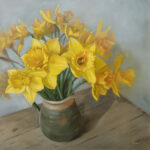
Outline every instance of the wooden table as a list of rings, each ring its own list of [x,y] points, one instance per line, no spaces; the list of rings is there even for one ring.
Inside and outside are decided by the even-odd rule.
[[[85,126],[84,133],[78,138],[70,142],[65,143],[65,142],[58,143],[50,140],[45,137],[40,130],[38,122],[37,112],[32,108],[26,109],[0,118],[0,150],[150,150],[150,117],[135,106],[123,98],[119,101],[110,91],[107,96],[103,97],[97,102],[93,100],[91,95],[89,89],[76,93],[76,100],[82,115],[85,121]]]

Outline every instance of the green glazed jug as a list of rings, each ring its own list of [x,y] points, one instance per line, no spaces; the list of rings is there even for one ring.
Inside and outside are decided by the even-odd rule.
[[[40,110],[40,127],[45,136],[46,136],[50,139],[56,141],[61,141],[61,142],[65,141],[69,141],[75,138],[81,134],[82,124],[82,120],[80,112],[76,104],[75,100],[73,96],[72,96],[60,101],[53,101],[43,100],[43,103]]]

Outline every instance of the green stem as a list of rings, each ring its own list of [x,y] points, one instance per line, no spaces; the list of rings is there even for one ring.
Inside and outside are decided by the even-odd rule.
[[[62,98],[63,100],[63,97],[60,90],[59,86],[57,84],[57,90],[61,100]]]
[[[52,96],[50,95],[49,94],[49,90],[45,87],[44,89],[45,93],[47,96],[50,101]]]
[[[60,76],[60,87],[61,93],[63,93],[63,89],[65,80],[65,74],[66,70],[62,72]]]
[[[68,67],[67,69],[64,76],[66,77],[64,77],[66,81],[68,77],[69,79],[70,74],[70,71]]]
[[[70,96],[71,94],[72,87],[73,83],[73,76],[70,72],[69,81],[68,89],[67,96]]]

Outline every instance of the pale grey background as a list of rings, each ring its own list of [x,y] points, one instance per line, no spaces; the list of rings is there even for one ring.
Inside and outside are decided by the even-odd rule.
[[[16,24],[19,17],[22,20],[24,24],[31,25],[36,17],[40,17],[39,9],[54,9],[58,3],[63,11],[68,9],[73,11],[77,17],[80,17],[82,21],[86,22],[88,27],[94,32],[100,19],[103,19],[105,27],[111,25],[112,25],[112,28],[116,35],[116,46],[114,47],[114,51],[112,59],[116,56],[123,53],[126,57],[126,59],[123,67],[127,69],[131,67],[135,69],[136,76],[136,83],[130,88],[125,87],[121,87],[123,95],[137,105],[150,114],[150,78],[150,71],[149,67],[150,61],[150,1],[148,0],[0,0],[0,28],[6,29],[12,24]],[[21,95],[14,95],[11,100],[7,100],[4,98],[0,98],[0,116],[6,114],[11,113],[16,111],[30,106]],[[7,64],[0,61],[0,72],[10,67]],[[30,44],[28,39],[25,43],[26,45],[24,49],[25,50],[29,48]],[[14,57],[11,53],[10,56]],[[39,102],[41,100],[36,100]]]

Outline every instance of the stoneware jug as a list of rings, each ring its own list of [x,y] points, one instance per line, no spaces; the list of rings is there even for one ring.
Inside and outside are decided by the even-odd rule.
[[[43,100],[43,103],[40,110],[40,127],[45,136],[46,136],[50,139],[56,141],[69,141],[75,138],[81,134],[82,124],[82,120],[80,112],[76,104],[75,100],[73,96],[72,96],[60,101],[53,101]]]

